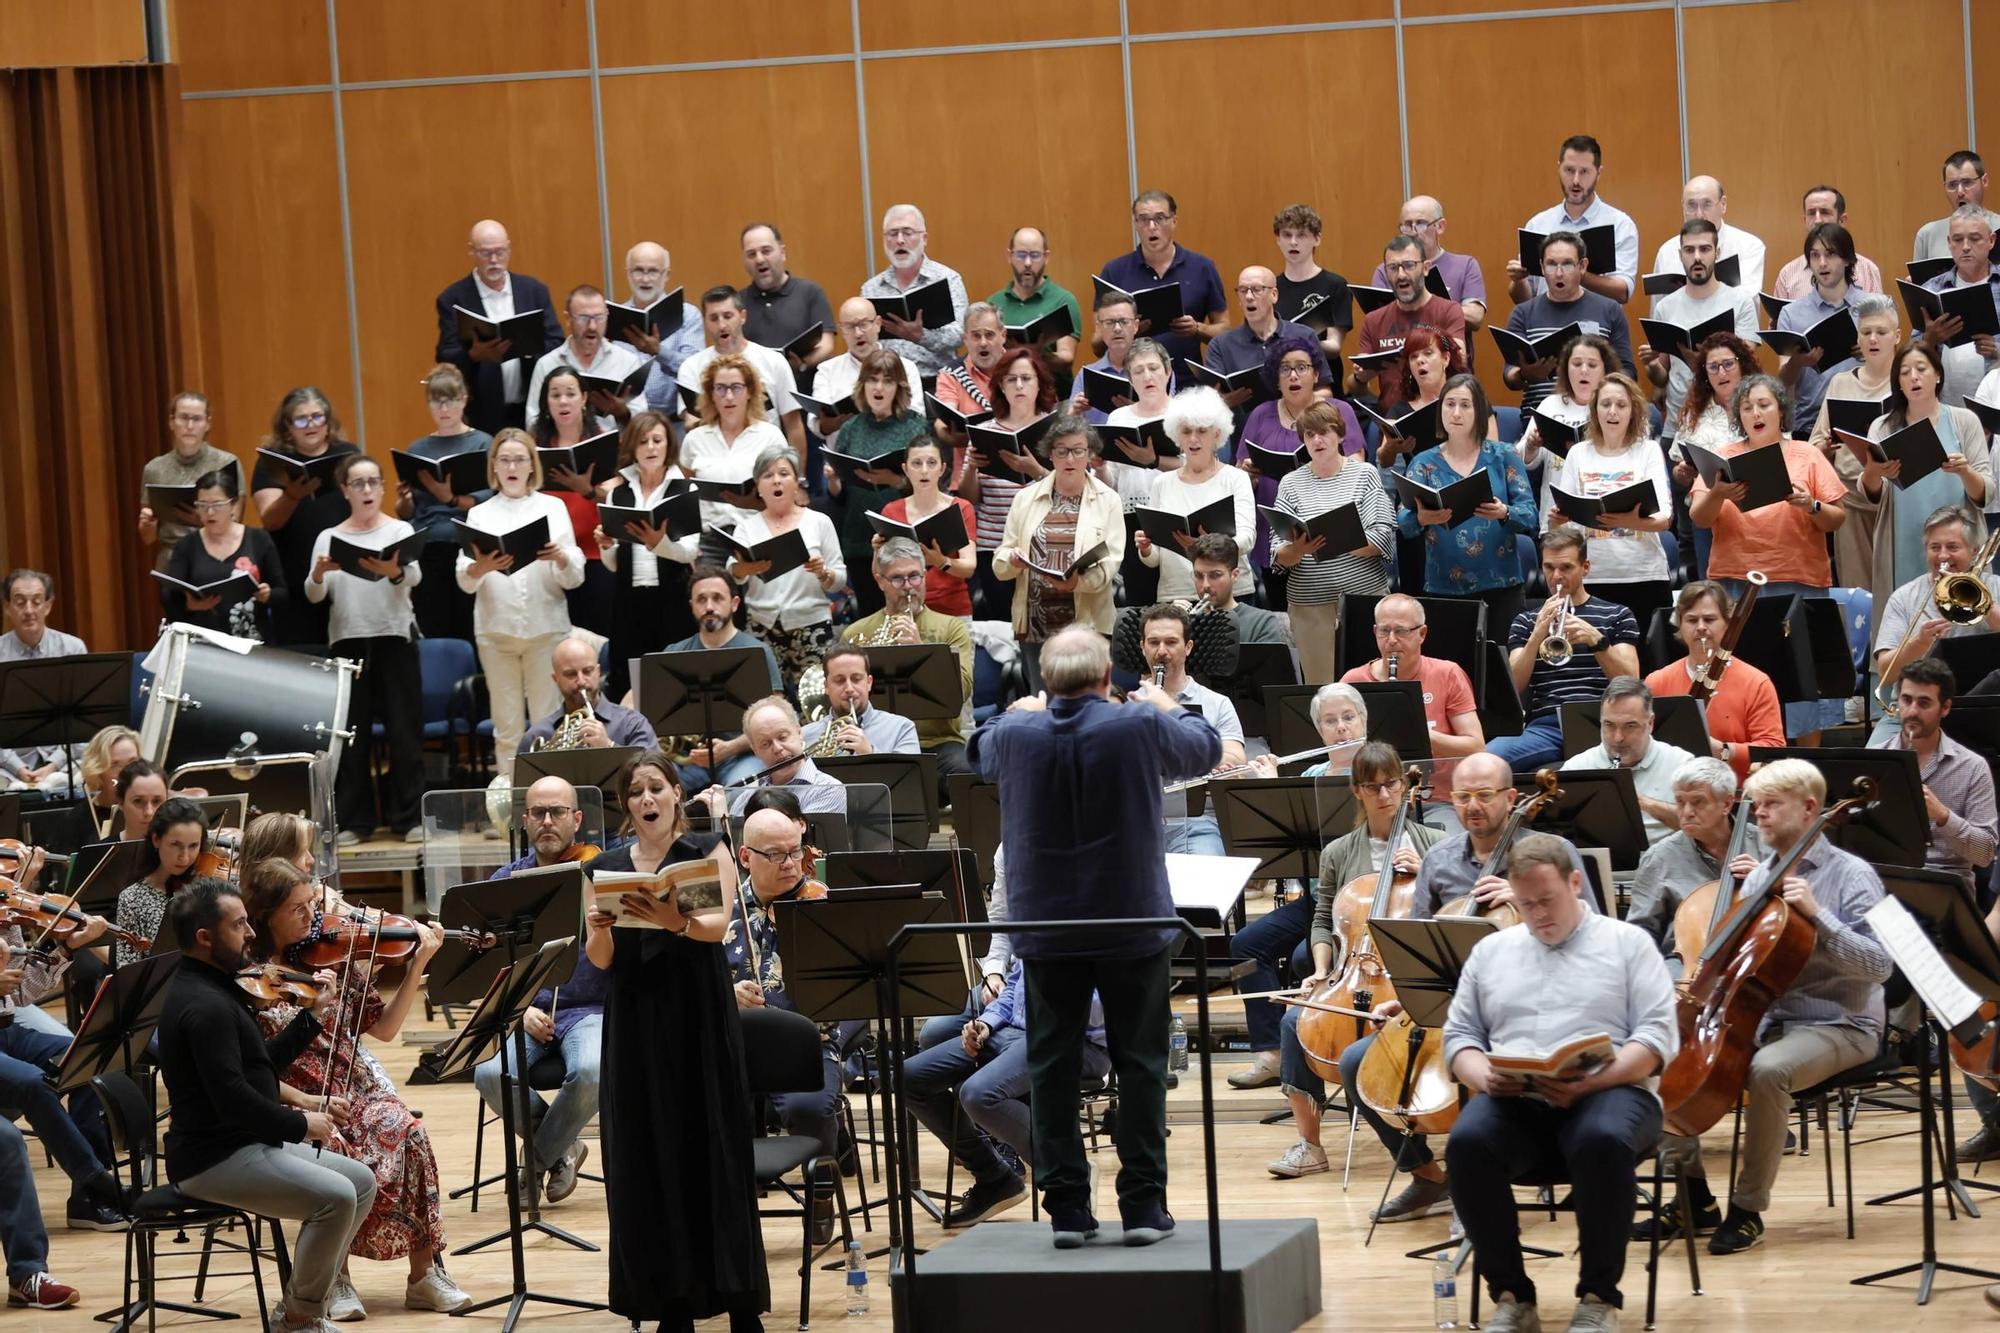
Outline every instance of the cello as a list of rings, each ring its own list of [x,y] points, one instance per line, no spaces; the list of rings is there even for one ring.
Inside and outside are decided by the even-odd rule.
[[[1536,819],[1546,805],[1562,797],[1558,773],[1555,769],[1545,768],[1536,773],[1536,789],[1516,802],[1481,873],[1481,878],[1499,875],[1507,853],[1522,824]],[[1509,902],[1489,907],[1482,905],[1475,895],[1469,894],[1438,909],[1436,916],[1475,916],[1493,920],[1500,929],[1519,923],[1519,915]]]
[[[1373,946],[1367,923],[1370,917],[1407,916],[1413,899],[1415,875],[1394,872],[1395,851],[1402,845],[1410,812],[1423,797],[1422,774],[1414,764],[1404,772],[1405,792],[1389,831],[1385,859],[1376,872],[1355,878],[1339,890],[1333,905],[1334,928],[1341,941],[1340,972],[1309,998],[1347,1011],[1368,1011],[1376,1004],[1395,997],[1392,985]],[[1297,1035],[1306,1063],[1325,1080],[1337,1080],[1339,1058],[1344,1050],[1366,1032],[1366,1025],[1332,1009],[1304,1007],[1297,1022]]]
[[[1744,1089],[1759,1027],[1771,1004],[1797,980],[1814,950],[1818,932],[1811,920],[1791,910],[1782,897],[1782,886],[1823,831],[1871,804],[1877,795],[1876,783],[1863,777],[1855,782],[1852,794],[1822,811],[1775,867],[1759,893],[1740,902],[1701,954],[1698,972],[1678,1001],[1679,1052],[1662,1074],[1659,1088],[1668,1132],[1691,1137],[1705,1132],[1736,1104]]]
[[[1689,892],[1675,911],[1673,922],[1675,949],[1683,964],[1683,983],[1691,982],[1707,944],[1726,919],[1739,884],[1731,868],[1737,857],[1745,853],[1753,823],[1747,791],[1739,795],[1734,828],[1722,861],[1718,879],[1705,882]]]

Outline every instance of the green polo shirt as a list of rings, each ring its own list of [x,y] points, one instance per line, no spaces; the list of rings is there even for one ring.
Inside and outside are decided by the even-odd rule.
[[[1073,326],[1079,336],[1084,330],[1079,304],[1074,295],[1052,280],[1045,277],[1034,298],[1025,301],[1015,296],[1011,283],[987,298],[988,302],[998,308],[1006,325],[1021,326],[1052,312],[1060,305],[1068,305]]]

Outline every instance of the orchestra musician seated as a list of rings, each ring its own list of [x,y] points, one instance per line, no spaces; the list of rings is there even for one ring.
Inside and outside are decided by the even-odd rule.
[[[1768,1008],[1747,1077],[1740,1160],[1727,1215],[1723,1216],[1706,1182],[1699,1137],[1668,1136],[1664,1145],[1692,1209],[1696,1232],[1711,1231],[1710,1253],[1734,1254],[1760,1243],[1765,1232],[1764,1214],[1781,1160],[1793,1093],[1874,1058],[1881,1043],[1885,1020],[1883,984],[1892,970],[1892,961],[1864,916],[1885,894],[1877,872],[1865,861],[1817,835],[1777,890],[1787,905],[1814,925],[1817,933],[1812,952],[1797,980]],[[1768,852],[1738,888],[1738,902],[1764,895],[1774,870],[1790,859],[1826,801],[1826,782],[1817,765],[1785,758],[1760,767],[1745,784]],[[1662,1213],[1663,1239],[1679,1233],[1679,1199]],[[1651,1220],[1640,1224],[1635,1237],[1648,1239]]]
[[[1141,650],[1149,672],[1160,678],[1162,688],[1185,708],[1196,710],[1221,738],[1221,758],[1215,772],[1246,767],[1244,732],[1234,704],[1225,696],[1193,680],[1185,670],[1192,645],[1192,620],[1187,610],[1175,603],[1161,603],[1148,607],[1143,614]],[[1168,821],[1166,852],[1220,856],[1225,850],[1212,808],[1199,816],[1187,816],[1185,796],[1178,793],[1167,797],[1164,813]]]
[[[808,751],[819,752],[818,748],[830,743],[838,754],[857,755],[886,753],[915,754],[920,751],[917,728],[909,718],[873,706],[870,699],[874,684],[866,649],[850,643],[831,647],[822,659],[827,700],[826,715],[807,724],[801,737]],[[830,742],[825,739],[830,728],[835,734]]]
[[[752,752],[764,770],[757,786],[737,786],[729,794],[729,809],[733,815],[742,815],[751,793],[766,788],[783,788],[795,795],[804,814],[846,814],[846,789],[837,779],[819,769],[806,752],[798,715],[791,702],[779,693],[753,703],[743,714],[743,734],[750,739]],[[712,787],[704,794],[711,809],[717,809],[721,788]]]
[[[1653,735],[1655,720],[1651,691],[1637,676],[1619,676],[1606,684],[1600,700],[1600,744],[1571,757],[1562,763],[1562,770],[1625,769],[1632,772],[1635,791],[1648,844],[1657,843],[1675,830],[1679,823],[1674,797],[1674,777],[1694,755]]]
[[[1188,554],[1192,566],[1195,594],[1209,603],[1205,614],[1219,613],[1228,615],[1235,623],[1240,644],[1293,644],[1289,618],[1286,614],[1244,604],[1237,599],[1235,588],[1237,572],[1242,562],[1241,550],[1235,537],[1222,533],[1204,533],[1189,547]]]
[[[1521,735],[1493,738],[1487,747],[1516,770],[1526,771],[1562,758],[1560,705],[1598,699],[1612,677],[1638,675],[1638,625],[1629,609],[1590,594],[1584,585],[1589,573],[1585,532],[1572,525],[1559,525],[1542,536],[1541,568],[1551,595],[1539,610],[1519,612],[1508,634],[1509,665],[1515,687],[1521,692],[1527,723]]]
[[[959,1041],[939,1044],[912,1056],[904,1065],[912,1114],[972,1173],[974,1183],[942,1222],[947,1229],[970,1226],[1017,1205],[1028,1198],[1022,1172],[995,1148],[1003,1147],[1019,1162],[1033,1168],[1026,1039],[1027,1001],[1022,963],[1014,962],[999,993],[983,1010],[964,1024]],[[1094,995],[1081,1054],[1081,1079],[1085,1087],[1103,1081],[1110,1069],[1101,1004]]]
[[[573,973],[561,986],[560,1007],[551,988],[538,992],[525,1016],[527,1068],[553,1053],[561,1058],[563,1081],[551,1103],[527,1087],[526,1077],[511,1069],[513,1047],[484,1061],[474,1070],[474,1082],[486,1106],[498,1117],[503,1111],[502,1059],[504,1053],[521,1099],[514,1122],[523,1133],[528,1170],[548,1170],[541,1197],[554,1204],[573,1193],[589,1148],[579,1137],[599,1109],[603,1005],[609,990],[609,977],[579,949]],[[527,789],[522,820],[531,850],[496,871],[491,878],[503,879],[518,871],[578,860],[583,815],[574,786],[560,777],[544,776]]]
[[[1416,680],[1420,685],[1432,753],[1442,760],[1466,756],[1486,748],[1484,731],[1470,679],[1464,669],[1454,662],[1425,655],[1423,650],[1428,638],[1426,611],[1417,597],[1398,593],[1382,597],[1375,606],[1372,624],[1378,656],[1344,674],[1340,679],[1347,683]],[[1448,783],[1452,765],[1441,762],[1431,773],[1437,783]]]
[[[1924,867],[1955,875],[1971,890],[1977,870],[1993,865],[2000,828],[1992,770],[1986,758],[1943,730],[1943,722],[1952,710],[1957,681],[1950,666],[1937,658],[1919,658],[1902,668],[1897,683],[1897,731],[1886,743],[1870,747],[1914,752],[1922,782],[1928,838]]]
[[[1992,633],[2000,629],[2000,576],[1987,569],[1980,577],[1993,599],[1983,615],[1964,620],[1946,618],[1936,601],[1937,585],[1943,576],[1970,573],[1981,546],[1982,525],[1969,509],[1949,504],[1929,514],[1923,531],[1926,571],[1895,589],[1878,611],[1872,661],[1879,688],[1895,685],[1907,664],[1931,656],[1939,639]],[[1883,745],[1898,731],[1897,721],[1886,708],[1870,738],[1870,744]]]
[[[1551,834],[1527,834],[1509,850],[1507,881],[1524,929],[1505,929],[1479,941],[1467,957],[1444,1028],[1444,1058],[1454,1078],[1474,1093],[1455,1123],[1447,1149],[1457,1211],[1495,1304],[1484,1326],[1492,1333],[1532,1333],[1540,1328],[1535,1285],[1523,1265],[1514,1183],[1533,1174],[1557,1173],[1568,1182],[1577,1222],[1580,1264],[1571,1332],[1616,1329],[1638,1161],[1658,1143],[1663,1118],[1657,1078],[1679,1049],[1674,994],[1667,968],[1645,931],[1588,910],[1573,850]],[[1608,1036],[1612,1056],[1582,1072],[1524,1079],[1496,1071],[1490,1057],[1501,1050],[1545,1054],[1578,1037]],[[1775,1105],[1780,1130],[1788,1101]]]
[[[599,652],[582,638],[568,637],[554,648],[552,677],[563,701],[558,711],[535,722],[522,736],[519,753],[527,753],[555,741],[571,715],[588,710],[589,714],[567,739],[582,748],[632,747],[649,750],[657,744],[654,729],[642,713],[611,700],[603,693]]]
[[[1739,606],[1721,583],[1700,579],[1682,586],[1673,609],[1675,637],[1687,647],[1687,655],[1647,675],[1644,681],[1656,699],[1692,695],[1698,671],[1710,686],[1704,709],[1712,756],[1729,764],[1739,781],[1748,776],[1751,747],[1782,747],[1786,742],[1783,710],[1769,675],[1736,654],[1722,660],[1718,653]]]
[[[884,608],[849,625],[841,635],[846,641],[863,644],[893,644],[944,643],[957,659],[961,692],[966,703],[958,716],[918,720],[915,725],[920,749],[935,756],[941,806],[949,806],[949,777],[973,772],[965,756],[966,728],[972,705],[975,654],[967,617],[932,610],[925,601],[935,583],[926,567],[928,559],[935,557],[939,548],[933,547],[928,555],[912,540],[894,537],[877,545],[871,559],[872,574],[884,597]]]
[[[1639,860],[1625,920],[1651,933],[1666,954],[1675,953],[1675,917],[1683,901],[1700,886],[1719,880],[1735,828],[1732,817],[1738,785],[1734,771],[1718,757],[1698,757],[1685,762],[1672,774],[1673,793],[1678,831],[1652,844]],[[1729,864],[1730,873],[1740,879],[1752,869],[1764,850],[1753,828],[1745,831],[1746,847]],[[1682,959],[1684,966],[1696,960]]]

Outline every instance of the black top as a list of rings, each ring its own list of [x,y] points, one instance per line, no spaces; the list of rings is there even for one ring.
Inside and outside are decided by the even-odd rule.
[[[279,1073],[308,1048],[322,1026],[304,1009],[282,1033],[265,1041],[248,998],[229,975],[210,964],[185,956],[168,984],[158,1031],[158,1060],[174,1115],[164,1141],[168,1178],[182,1183],[253,1143],[270,1146],[303,1141],[308,1127],[304,1112],[284,1106],[278,1099]]]
[[[341,491],[328,479],[312,494],[297,504],[282,528],[266,529],[276,550],[286,588],[303,589],[312,564],[312,552],[320,531],[343,524],[350,516],[350,505]],[[273,633],[266,638],[278,644],[326,644],[330,602],[313,603],[302,596],[272,608]],[[252,475],[252,492],[283,487],[288,477],[283,467],[259,455]],[[341,440],[331,440],[321,458],[361,452],[354,444]],[[279,579],[269,579],[275,592]]]
[[[167,618],[259,641],[272,641],[274,619],[289,600],[290,581],[270,534],[263,529],[245,525],[238,549],[220,560],[210,555],[198,530],[187,534],[174,547],[165,573],[200,587],[228,578],[239,567],[272,590],[268,606],[248,599],[197,613],[188,611],[186,593],[170,584],[160,583],[160,600]]]

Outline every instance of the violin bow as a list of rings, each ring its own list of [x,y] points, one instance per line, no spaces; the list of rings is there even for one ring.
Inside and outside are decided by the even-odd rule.
[[[332,1095],[332,1082],[330,1076],[333,1063],[337,1060],[340,1036],[345,1027],[349,996],[348,982],[349,970],[354,958],[356,935],[350,931],[346,957],[341,964],[336,982],[340,993],[333,1024],[329,1028],[331,1035],[328,1051],[328,1078],[323,1081],[320,1110],[322,1114],[329,1114]],[[316,1145],[316,1156],[323,1156],[324,1142]]]
[[[371,977],[361,983],[364,993],[362,999],[354,1005],[353,1029],[350,1035],[350,1045],[349,1056],[342,1081],[341,1097],[346,1098],[351,1092],[354,1080],[354,1071],[360,1052],[360,1042],[362,1035],[362,1023],[366,1013],[365,989],[372,986],[372,974],[376,965],[377,951],[388,914],[386,911],[377,914],[374,925],[369,958]],[[405,977],[405,984],[410,984],[414,977]]]

